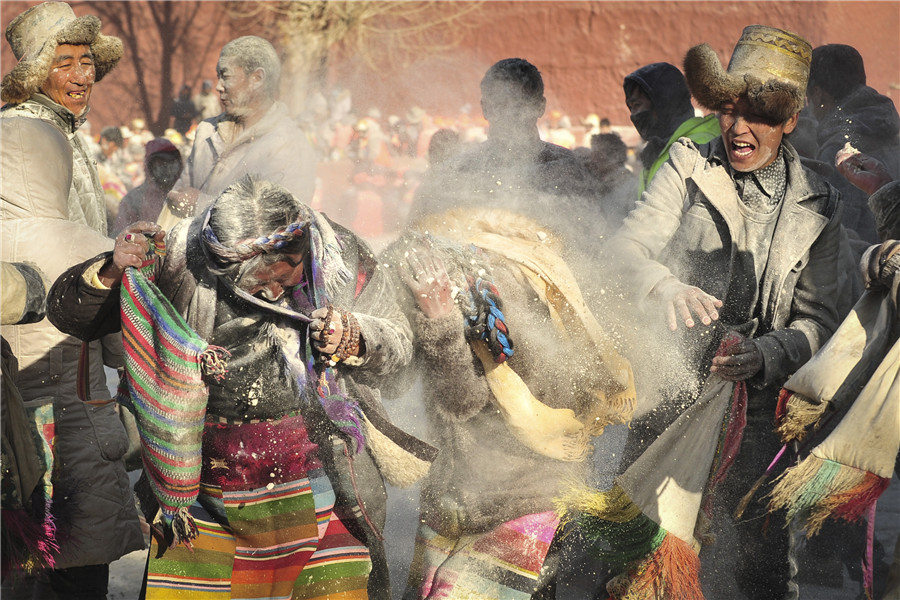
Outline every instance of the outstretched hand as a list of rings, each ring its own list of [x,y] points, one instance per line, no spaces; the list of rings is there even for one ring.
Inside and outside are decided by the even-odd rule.
[[[667,324],[672,332],[677,329],[679,318],[687,328],[695,327],[695,315],[703,325],[709,325],[719,318],[718,308],[722,308],[722,301],[698,288],[683,283],[675,277],[670,277],[658,283],[651,292],[662,304],[666,313]]]
[[[405,261],[400,264],[398,269],[400,277],[409,288],[416,300],[421,311],[429,318],[438,318],[449,315],[455,309],[454,300],[453,285],[443,261],[428,248],[424,246],[410,247],[405,256]]]
[[[126,267],[141,267],[149,252],[151,239],[157,243],[162,243],[165,238],[165,233],[158,224],[146,221],[138,221],[128,226],[116,236],[113,255],[99,271],[98,276],[101,282],[109,288],[119,284]]]

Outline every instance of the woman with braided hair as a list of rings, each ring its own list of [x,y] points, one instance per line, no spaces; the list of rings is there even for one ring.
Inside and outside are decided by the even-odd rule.
[[[415,334],[413,372],[422,375],[425,407],[439,454],[423,485],[420,501],[420,523],[405,598],[531,598],[558,522],[552,501],[570,479],[586,476],[590,437],[601,433],[605,425],[628,420],[635,396],[630,366],[606,344],[561,256],[556,238],[532,220],[500,210],[470,210],[442,214],[405,235],[386,250],[380,261],[396,269],[405,287],[399,298]]]
[[[145,497],[154,507],[148,518],[164,535],[153,539],[146,582],[147,598],[191,597],[268,598],[390,598],[380,530],[384,523],[384,476],[393,481],[376,448],[388,439],[414,443],[383,421],[377,385],[411,358],[410,328],[394,299],[393,288],[362,240],[301,203],[282,186],[247,176],[228,187],[200,217],[178,224],[168,237],[151,223],[135,223],[117,237],[115,250],[70,269],[55,285],[50,299],[54,325],[84,339],[121,328],[128,355],[127,397],[119,400],[134,408],[142,438],[144,468],[153,493]],[[192,355],[183,338],[201,350],[217,349],[226,362],[217,379],[205,379],[199,387],[199,423],[189,420],[195,412],[183,408]],[[409,454],[409,479],[428,462]],[[155,263],[145,257],[155,247]]]

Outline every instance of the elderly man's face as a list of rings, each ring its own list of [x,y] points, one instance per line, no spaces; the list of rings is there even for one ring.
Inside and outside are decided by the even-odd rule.
[[[751,172],[767,166],[775,160],[783,137],[795,130],[798,120],[798,113],[783,123],[774,123],[769,119],[755,113],[746,95],[722,106],[718,115],[722,135],[729,162],[734,169],[741,172]]]
[[[260,84],[259,73],[246,73],[243,68],[230,56],[219,60],[217,67],[217,81],[216,90],[219,94],[221,103],[225,113],[231,116],[240,118],[247,114],[252,100]]]
[[[277,301],[282,297],[285,291],[298,285],[303,279],[305,251],[295,254],[284,255],[282,260],[273,263],[261,265],[244,275],[238,285],[242,289],[252,295],[257,295],[268,301]]]
[[[84,114],[88,106],[91,93],[96,77],[93,55],[88,45],[59,44],[56,49],[55,55],[47,78],[40,88],[42,92],[55,102],[65,107],[78,117]]]

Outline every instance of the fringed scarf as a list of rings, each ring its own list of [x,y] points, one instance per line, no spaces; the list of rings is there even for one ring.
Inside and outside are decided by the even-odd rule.
[[[143,272],[151,273],[157,256],[165,255],[165,245],[152,244],[154,254],[140,269],[127,267],[123,276],[120,293],[120,306],[125,363],[125,373],[117,400],[134,413],[141,441],[143,466],[161,511],[163,522],[171,536],[172,547],[184,542],[188,547],[199,532],[187,509],[198,497],[201,469],[201,443],[208,393],[203,374],[224,377],[223,350],[210,346],[192,331],[181,316]]]
[[[611,491],[601,492],[583,485],[575,486],[555,502],[563,522],[575,522],[600,557],[622,573],[609,583],[607,590],[616,600],[702,600],[699,553],[706,523],[700,516],[711,508],[709,498],[724,478],[740,447],[746,415],[747,392],[745,382],[731,383],[712,373],[707,380],[699,398],[619,477]],[[719,354],[740,340],[740,336],[731,335],[720,344]]]
[[[872,588],[871,548],[875,503],[890,482],[900,444],[900,341],[896,334],[897,313],[889,291],[867,290],[826,345],[786,383],[781,394],[781,433],[786,441],[799,440],[818,427],[830,405],[853,402],[836,428],[798,464],[786,470],[770,494],[770,509],[786,509],[788,520],[799,518],[804,525],[808,536],[815,535],[827,518],[855,521],[868,514],[869,521],[868,558],[863,570],[867,595],[871,598]]]
[[[329,419],[352,443],[357,454],[365,446],[364,419],[360,405],[347,394],[335,368],[314,359],[308,335],[306,340],[301,340],[299,330],[290,324],[290,320],[309,324],[312,320],[308,313],[328,305],[353,276],[341,257],[341,245],[332,227],[321,215],[306,206],[296,222],[277,232],[234,246],[226,246],[219,241],[209,224],[211,208],[204,215],[202,235],[209,267],[227,289],[243,300],[265,311],[284,317],[287,323],[276,327],[288,375],[302,394],[312,390]],[[308,240],[310,275],[306,291],[302,285],[297,287],[290,297],[275,303],[259,299],[236,286],[234,276],[226,273],[228,265],[243,263],[258,255],[279,250],[296,238],[305,235]]]

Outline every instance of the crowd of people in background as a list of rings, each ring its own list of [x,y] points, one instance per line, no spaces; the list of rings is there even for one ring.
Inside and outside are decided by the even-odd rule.
[[[745,26],[726,66],[708,43],[687,48],[683,65],[653,62],[622,76],[622,98],[632,124],[614,125],[599,112],[576,117],[548,104],[541,70],[524,58],[499,59],[480,79],[481,108],[440,116],[413,105],[401,116],[358,104],[347,90],[313,91],[299,116],[279,100],[282,62],[272,43],[258,36],[238,36],[220,48],[215,79],[180,86],[166,133],[156,138],[141,118],[93,132],[86,118],[94,85],[119,63],[125,48],[93,15],[78,17],[65,2],[45,2],[14,18],[6,35],[18,63],[2,80],[3,420],[3,595],[12,598],[107,598],[110,562],[149,545],[141,598],[392,598],[391,547],[385,540],[388,486],[421,485],[413,553],[403,598],[547,600],[592,597],[638,600],[729,598],[797,600],[805,578],[845,568],[866,597],[894,598],[900,589],[900,548],[880,548],[874,536],[875,503],[891,482],[900,448],[900,116],[890,99],[867,86],[862,56],[847,44],[812,45],[800,35],[763,24]],[[424,440],[392,422],[382,402],[414,395],[423,407]],[[606,431],[628,428],[615,451],[600,444]],[[111,397],[105,367],[119,374],[117,394]],[[610,483],[596,481],[598,463],[615,475]]]
[[[427,168],[437,166],[454,155],[487,139],[488,122],[470,106],[462,107],[456,115],[432,114],[418,106],[411,106],[403,115],[385,114],[377,107],[355,105],[348,89],[337,88],[326,94],[316,91],[307,103],[311,108],[293,119],[315,151],[319,172],[312,204],[370,238],[394,235],[404,228],[417,186]],[[644,142],[631,125],[611,125],[610,120],[593,113],[580,117],[569,116],[560,110],[551,110],[537,122],[543,140],[574,151],[605,197],[636,198],[641,168],[639,154]],[[96,157],[107,198],[110,227],[116,222],[117,206],[127,193],[144,182],[146,144],[152,139],[143,118],[137,117],[125,124],[105,127],[101,132],[93,131],[88,120],[79,132]],[[190,98],[191,85],[182,85],[170,126],[162,136],[173,144],[185,160],[190,155],[199,123],[221,112],[219,97],[210,80],[203,81],[200,92]],[[619,223],[628,211],[626,202],[615,209]]]

